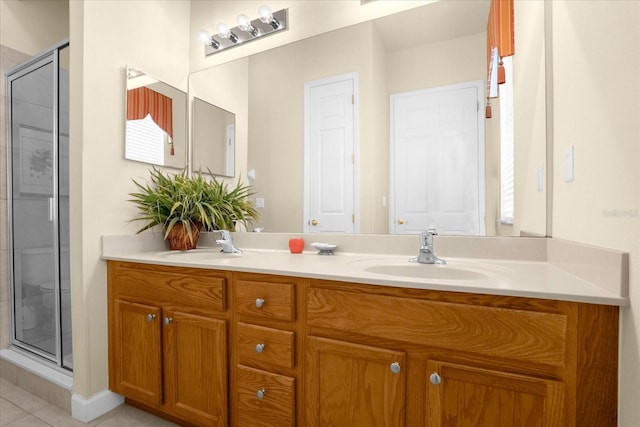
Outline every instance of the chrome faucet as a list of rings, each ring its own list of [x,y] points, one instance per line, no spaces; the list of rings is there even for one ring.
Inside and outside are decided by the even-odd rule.
[[[418,256],[410,258],[409,262],[414,262],[426,264],[446,264],[446,261],[442,259],[435,256],[433,249],[433,236],[437,234],[435,228],[431,228],[426,231],[420,234],[420,248]]]
[[[228,230],[215,230],[221,235],[221,239],[216,240],[216,244],[220,245],[222,247],[221,252],[226,253],[242,253],[242,250],[234,246],[233,241],[231,234]]]

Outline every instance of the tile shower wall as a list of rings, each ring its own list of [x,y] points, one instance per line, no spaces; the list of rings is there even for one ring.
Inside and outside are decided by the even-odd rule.
[[[17,51],[0,44],[0,348],[6,348],[9,343],[10,315],[8,273],[8,264],[7,218],[7,160],[6,156],[7,144],[6,109],[6,86],[5,72],[26,61],[30,56]]]

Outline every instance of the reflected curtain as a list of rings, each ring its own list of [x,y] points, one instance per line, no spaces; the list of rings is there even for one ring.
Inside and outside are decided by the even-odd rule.
[[[145,87],[140,88],[132,89],[127,91],[127,120],[139,120],[144,118],[148,114],[150,114],[155,123],[162,129],[173,139],[172,101],[171,98]]]
[[[502,63],[502,58],[514,55],[515,51],[514,28],[514,13],[513,0],[492,0],[487,27],[487,106],[486,117],[491,118],[491,109],[489,103],[489,98],[494,98],[498,97],[498,84],[505,83],[505,72]]]

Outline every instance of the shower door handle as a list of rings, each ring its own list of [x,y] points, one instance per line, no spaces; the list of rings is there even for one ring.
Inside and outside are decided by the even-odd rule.
[[[48,200],[48,209],[49,221],[54,221],[54,201],[53,197],[49,197]]]

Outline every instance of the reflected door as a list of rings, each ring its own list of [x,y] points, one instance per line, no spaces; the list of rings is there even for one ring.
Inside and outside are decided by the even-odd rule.
[[[305,232],[355,233],[355,156],[354,93],[355,83],[353,75],[324,81],[308,83],[305,88],[305,182],[305,219],[304,228]]]
[[[433,227],[441,234],[481,235],[484,215],[484,180],[480,162],[484,162],[478,127],[479,99],[482,88],[478,83],[391,95],[391,127],[390,232],[396,234],[409,234],[418,233]]]

